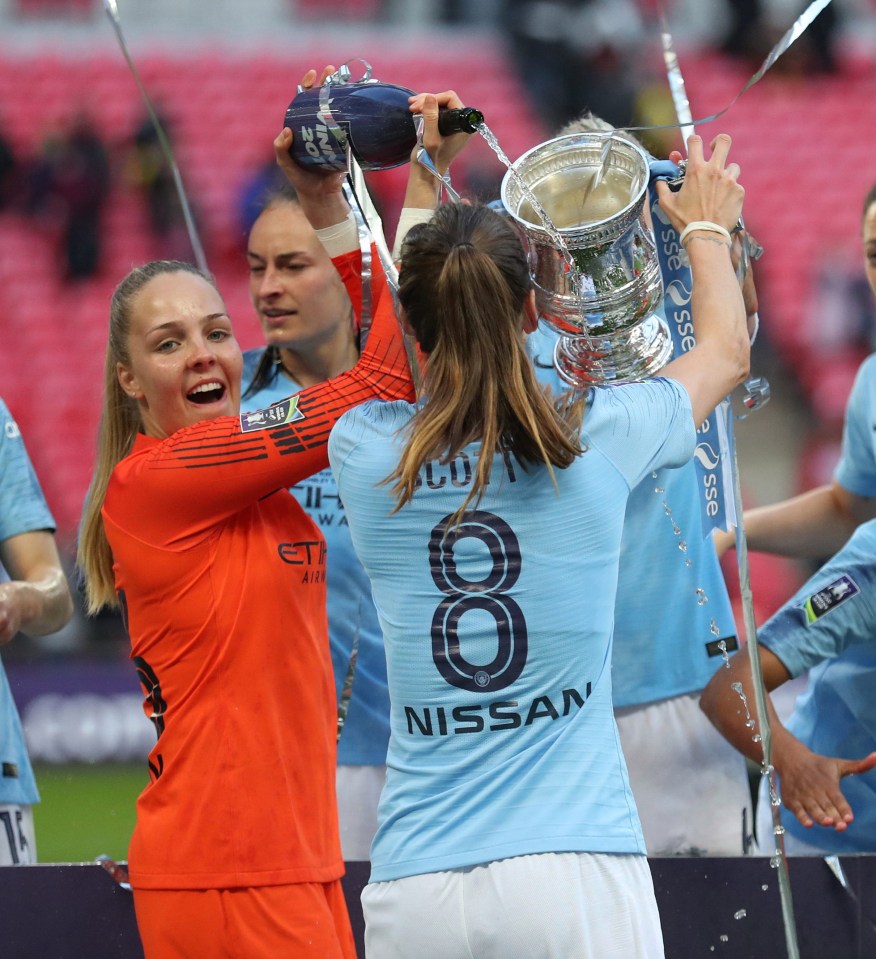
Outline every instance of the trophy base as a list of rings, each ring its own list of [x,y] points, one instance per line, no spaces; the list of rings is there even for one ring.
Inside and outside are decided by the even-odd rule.
[[[631,330],[609,335],[574,336],[561,336],[555,347],[554,365],[562,380],[577,389],[586,389],[592,386],[611,385],[642,381],[653,376],[666,365],[672,354],[673,346],[670,331],[664,319],[657,315],[651,315]]]

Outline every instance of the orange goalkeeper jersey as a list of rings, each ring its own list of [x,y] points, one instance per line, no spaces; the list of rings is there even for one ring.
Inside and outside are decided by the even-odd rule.
[[[349,408],[369,397],[410,398],[412,394],[400,333],[386,295],[376,313],[368,345],[357,367],[334,380],[309,388],[270,410],[207,421],[160,440],[140,435],[130,455],[115,468],[104,503],[103,520],[114,558],[116,583],[149,716],[159,736],[149,758],[150,782],[137,801],[137,822],[129,852],[130,881],[137,888],[193,889],[329,881],[343,874],[334,789],[337,716],[325,611],[325,546],[320,532],[286,489],[327,465],[326,442],[332,424]]]

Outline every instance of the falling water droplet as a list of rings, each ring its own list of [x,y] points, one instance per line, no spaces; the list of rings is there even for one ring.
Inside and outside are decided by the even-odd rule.
[[[700,587],[698,587],[695,592],[697,600],[698,605],[702,606],[707,604],[709,601],[704,589]]]
[[[729,936],[725,934],[723,934],[719,936],[719,940],[722,942],[728,942],[729,940]]]
[[[678,544],[678,548],[684,553],[686,553],[688,548],[686,541],[680,540]],[[679,528],[676,535],[680,535],[681,531]]]
[[[710,632],[715,636],[719,636],[720,630],[716,621],[713,618],[710,622]]]
[[[747,916],[747,911],[743,908],[734,913],[734,919],[739,920]]]
[[[688,558],[687,557],[684,561],[684,565],[689,568],[692,566],[692,561]]]
[[[656,488],[655,486],[654,492],[658,494],[661,494],[665,492],[665,489],[662,487],[657,486]]]
[[[778,836],[784,835],[785,831],[784,827],[780,825],[773,826],[773,835]]]
[[[773,869],[777,869],[781,866],[782,857],[779,855],[775,855],[770,858],[770,867]]]
[[[566,273],[577,291],[581,288],[581,276],[564,237],[559,231],[543,206],[528,184],[519,173],[500,145],[496,137],[486,124],[480,123],[477,130],[507,169],[531,208],[532,212],[538,217],[545,232],[549,234],[556,248],[563,257]]]
[[[652,479],[657,479],[657,478],[658,475],[656,471],[652,471],[651,476]]]
[[[762,884],[761,888],[763,892],[764,891],[768,891],[769,887],[769,885],[767,884]]]
[[[762,738],[760,734],[755,734],[752,738],[753,742],[758,743],[762,741]]]

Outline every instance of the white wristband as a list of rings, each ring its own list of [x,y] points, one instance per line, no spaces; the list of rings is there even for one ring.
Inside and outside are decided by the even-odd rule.
[[[691,221],[682,231],[679,238],[679,243],[683,246],[686,238],[691,232],[699,230],[718,233],[726,239],[728,243],[732,243],[731,237],[729,231],[725,228],[716,223],[709,221]]]

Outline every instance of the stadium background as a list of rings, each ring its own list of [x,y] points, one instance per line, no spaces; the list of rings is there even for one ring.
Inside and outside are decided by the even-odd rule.
[[[862,196],[876,178],[876,5],[870,0],[833,0],[839,19],[831,38],[835,64],[820,63],[805,34],[759,83],[733,102],[768,50],[806,4],[769,0],[747,48],[730,50],[730,3],[718,0],[543,2],[398,0],[120,0],[121,21],[145,87],[168,123],[183,180],[196,211],[201,237],[244,348],[261,338],[247,295],[240,199],[251,179],[271,160],[271,143],[300,76],[307,68],[365,58],[378,78],[421,90],[456,89],[466,103],[477,106],[511,159],[550,136],[563,109],[549,94],[558,66],[550,47],[573,48],[576,67],[562,79],[580,90],[579,101],[617,124],[671,122],[656,14],[663,8],[675,38],[694,117],[706,117],[730,106],[725,116],[699,130],[731,132],[746,189],[746,223],[767,251],[757,270],[762,332],[753,356],[754,371],[771,379],[773,402],[738,426],[739,455],[747,504],[769,502],[826,479],[836,459],[842,412],[854,370],[873,345],[876,324],[871,303],[849,319],[861,276],[859,222]],[[52,135],[63,135],[79,113],[91,120],[109,152],[111,187],[101,224],[103,250],[95,275],[74,282],[64,278],[58,210],[37,217],[14,201],[0,212],[0,392],[18,420],[58,524],[58,539],[71,575],[77,521],[91,470],[99,407],[109,293],[131,265],[162,255],[150,233],[142,198],[124,173],[144,107],[99,0],[0,0],[0,129],[25,171]],[[25,722],[44,800],[36,816],[42,861],[91,859],[100,852],[123,857],[152,732],[141,711],[123,632],[113,615],[89,623],[79,612],[64,632],[39,642],[20,639],[2,651]],[[806,571],[793,564],[753,556],[753,584],[758,622],[787,597]],[[494,196],[504,168],[479,140],[462,157],[453,184],[471,195]],[[405,176],[404,168],[368,177],[389,229],[398,210]],[[680,143],[672,131],[658,149]]]

